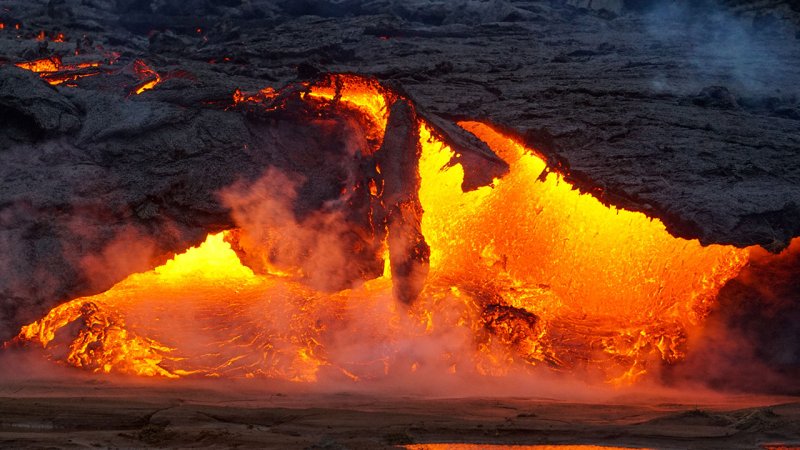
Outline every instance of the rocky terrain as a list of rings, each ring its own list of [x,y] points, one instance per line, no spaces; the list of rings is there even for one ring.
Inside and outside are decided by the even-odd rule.
[[[57,371],[49,377],[29,373],[34,379],[7,381],[0,387],[0,445],[16,448],[143,447],[227,447],[330,449],[424,449],[426,444],[472,444],[480,448],[516,445],[543,445],[585,445],[669,449],[786,449],[800,442],[800,404],[792,397],[721,396],[697,391],[646,393],[641,392],[591,393],[576,385],[565,399],[556,400],[551,397],[558,394],[543,387],[540,397],[526,398],[502,396],[463,398],[385,392],[381,395],[365,393],[296,391],[297,387],[255,382],[190,384],[184,381],[131,384],[77,378]]]

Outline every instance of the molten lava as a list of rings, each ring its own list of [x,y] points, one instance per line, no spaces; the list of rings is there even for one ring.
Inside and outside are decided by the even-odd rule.
[[[367,139],[372,145],[370,152],[376,151],[383,139],[383,134],[388,121],[388,107],[397,97],[394,93],[384,88],[375,80],[355,75],[342,74],[330,77],[310,87],[307,97],[329,101],[333,105],[343,105],[360,113],[369,122],[366,126]]]
[[[484,141],[511,166],[510,172],[493,186],[462,193],[463,169],[459,166],[447,166],[454,153],[423,129],[422,186],[419,194],[425,209],[423,232],[432,248],[431,271],[478,298],[501,297],[501,304],[536,314],[541,322],[531,335],[537,344],[524,343],[536,352],[522,352],[522,359],[551,362],[558,366],[570,368],[609,358],[620,364],[619,381],[631,380],[644,373],[648,360],[679,361],[685,354],[685,330],[700,323],[722,284],[736,275],[747,260],[747,251],[725,246],[702,247],[698,241],[678,239],[668,234],[663,223],[639,213],[607,207],[592,196],[580,194],[557,173],[547,172],[544,160],[519,143],[478,122],[459,123]]]
[[[52,354],[64,354],[67,363],[99,372],[116,372],[173,377],[190,375],[251,377],[257,375],[296,381],[314,381],[322,366],[333,366],[338,373],[354,379],[348,368],[350,361],[332,361],[322,356],[325,330],[341,328],[345,314],[359,312],[360,305],[348,304],[350,295],[342,293],[324,297],[302,285],[279,276],[258,276],[242,264],[221,233],[209,236],[201,246],[191,249],[149,272],[132,275],[103,294],[77,299],[53,309],[45,318],[22,328],[18,339],[38,342]],[[358,293],[366,303],[374,302],[367,289]],[[391,287],[385,280],[376,280],[374,284]],[[68,329],[70,323],[78,323],[77,331]]]
[[[101,63],[96,61],[67,64],[63,63],[61,57],[55,55],[46,58],[16,63],[16,66],[39,74],[42,79],[52,85],[68,84],[78,79],[103,73],[100,67]],[[133,65],[133,74],[138,80],[131,93],[133,95],[137,95],[151,89],[164,80],[161,75],[141,60],[134,60]],[[120,56],[117,52],[111,52],[106,55],[108,64],[114,64]],[[64,42],[64,35],[59,33],[53,42]]]
[[[18,63],[15,66],[38,73],[56,72],[62,69],[63,65],[60,58],[54,55],[53,57]]]
[[[256,93],[252,94],[245,93],[238,89],[234,91],[233,100],[234,105],[245,103],[256,103],[261,104],[275,97],[277,94],[274,88],[268,87],[262,89]]]
[[[147,90],[153,89],[156,85],[162,81],[161,76],[156,71],[151,68],[142,60],[135,60],[133,68],[136,75],[140,82],[134,89],[134,93],[138,95]]]
[[[102,72],[98,69],[101,63],[97,62],[88,62],[72,64],[64,64],[59,56],[52,56],[36,60],[17,63],[16,66],[39,74],[41,78],[52,85],[58,85],[85,77],[97,75]]]
[[[205,243],[148,272],[132,275],[103,294],[76,299],[55,308],[44,318],[22,328],[17,340],[41,344],[52,358],[96,371],[172,377],[197,376],[265,377],[309,382],[323,377],[356,380],[383,378],[395,374],[468,373],[487,377],[526,372],[539,365],[576,372],[598,373],[613,383],[630,383],[660,364],[678,362],[686,355],[686,331],[701,324],[722,285],[737,274],[748,259],[748,251],[727,246],[701,246],[698,241],[673,238],[660,221],[635,212],[616,209],[574,189],[560,174],[547,171],[545,160],[516,140],[478,122],[460,122],[460,126],[476,135],[511,166],[509,173],[489,186],[463,192],[464,167],[454,162],[454,153],[424,122],[419,124],[421,229],[430,249],[430,271],[419,299],[407,309],[393,300],[390,271],[362,286],[333,293],[316,292],[286,271],[257,274],[243,265],[222,234],[210,235]],[[364,117],[369,142],[380,148],[388,116],[387,106],[400,97],[370,79],[342,74],[310,86],[303,98],[321,107],[348,108]],[[234,103],[267,103],[277,95],[272,89],[253,94],[234,93]],[[369,185],[371,195],[380,196],[381,186]],[[161,79],[153,70],[151,81]]]

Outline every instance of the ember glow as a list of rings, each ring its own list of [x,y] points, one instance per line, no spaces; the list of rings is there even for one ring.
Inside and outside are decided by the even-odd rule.
[[[233,100],[234,105],[246,103],[257,103],[261,104],[275,97],[277,93],[274,88],[268,87],[262,89],[255,93],[245,93],[238,89],[234,91]]]
[[[98,75],[110,71],[101,68],[102,63],[98,61],[85,61],[70,63],[64,63],[61,57],[56,54],[50,57],[16,63],[17,67],[37,73],[44,80],[52,85],[71,85],[72,82],[81,78]],[[132,66],[134,75],[138,81],[132,90],[131,95],[138,95],[145,91],[152,89],[163,80],[161,75],[141,60],[134,60]],[[119,53],[109,52],[104,56],[108,58],[104,62],[110,65],[115,64],[120,57]],[[59,33],[55,39],[64,39],[64,35]]]
[[[141,81],[134,90],[134,93],[138,95],[147,90],[153,89],[156,85],[162,81],[161,76],[154,70],[147,65],[144,61],[136,60],[134,63],[134,71],[136,75]]]
[[[17,63],[16,66],[37,73],[46,73],[59,71],[63,66],[60,58],[54,55],[53,57],[24,62]]]
[[[85,77],[97,75],[102,72],[98,69],[101,63],[97,62],[84,62],[72,64],[64,64],[59,56],[50,56],[52,57],[17,63],[16,66],[39,74],[42,79],[52,85],[58,85],[79,79]]]
[[[408,307],[393,300],[391,271],[360,286],[331,293],[317,291],[304,284],[292,270],[270,270],[258,275],[242,264],[228,242],[236,242],[238,230],[210,235],[205,242],[151,271],[132,275],[103,294],[75,299],[52,310],[45,318],[23,327],[16,341],[41,345],[51,358],[95,371],[164,376],[263,377],[301,382],[332,379],[356,382],[393,376],[468,375],[493,378],[532,372],[537,365],[564,372],[597,374],[612,384],[630,384],[656,367],[681,361],[687,352],[686,331],[701,325],[721,286],[739,272],[748,259],[748,251],[726,246],[708,246],[671,236],[660,221],[636,212],[618,210],[576,190],[558,173],[548,172],[545,161],[534,150],[480,122],[460,122],[510,165],[510,171],[491,186],[463,192],[464,170],[430,125],[420,120],[419,200],[424,211],[420,229],[431,249],[430,269],[419,299]],[[387,106],[399,97],[374,81],[352,75],[340,75],[311,86],[302,97],[313,105],[347,109],[363,117],[370,153],[380,146],[388,118]],[[234,103],[267,104],[278,94],[267,88],[253,95],[235,91]],[[135,67],[157,82],[161,78],[143,63]],[[370,184],[371,196],[381,196],[382,186]]]

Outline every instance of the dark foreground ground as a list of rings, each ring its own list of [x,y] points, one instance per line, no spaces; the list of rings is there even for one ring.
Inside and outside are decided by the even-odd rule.
[[[440,398],[344,393],[287,393],[240,383],[235,389],[219,390],[222,380],[202,387],[179,383],[162,383],[161,387],[111,384],[98,379],[61,382],[5,382],[0,388],[0,447],[74,448],[81,447],[226,447],[363,449],[402,448],[410,444],[441,443],[512,444],[586,444],[667,449],[769,448],[766,443],[800,444],[800,398],[705,395],[701,397],[674,394],[645,395],[622,392],[601,404],[588,402],[579,403],[545,398]]]

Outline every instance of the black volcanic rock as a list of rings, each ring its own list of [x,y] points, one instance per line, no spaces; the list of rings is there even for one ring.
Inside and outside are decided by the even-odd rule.
[[[699,94],[695,96],[692,100],[693,103],[699,106],[726,109],[733,109],[737,107],[737,102],[735,97],[728,89],[723,86],[711,86],[702,89]]]

